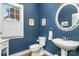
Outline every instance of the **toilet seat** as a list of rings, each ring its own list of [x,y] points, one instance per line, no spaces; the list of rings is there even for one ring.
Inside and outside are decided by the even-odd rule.
[[[36,51],[40,49],[42,47],[38,44],[34,44],[30,46],[30,50],[32,51]]]

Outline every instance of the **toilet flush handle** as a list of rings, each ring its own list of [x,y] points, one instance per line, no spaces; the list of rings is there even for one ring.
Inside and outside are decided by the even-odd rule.
[[[39,39],[36,41],[39,42]]]

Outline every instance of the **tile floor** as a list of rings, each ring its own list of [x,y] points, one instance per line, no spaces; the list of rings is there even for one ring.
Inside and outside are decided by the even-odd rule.
[[[31,56],[32,52],[28,52],[30,53],[26,53],[20,56]],[[43,56],[49,56],[46,54],[42,54],[44,55],[40,55]]]

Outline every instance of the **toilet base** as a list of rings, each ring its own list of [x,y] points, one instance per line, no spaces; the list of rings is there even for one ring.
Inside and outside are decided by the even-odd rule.
[[[42,49],[37,50],[39,51],[34,51],[32,52],[32,56],[40,56],[44,54],[44,50]]]

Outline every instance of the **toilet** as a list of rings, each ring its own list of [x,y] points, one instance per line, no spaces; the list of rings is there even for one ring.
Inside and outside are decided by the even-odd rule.
[[[32,56],[40,56],[44,54],[44,52],[43,48],[45,45],[46,41],[46,37],[39,37],[38,41],[39,43],[38,44],[34,44],[29,47],[30,51],[32,52]]]

